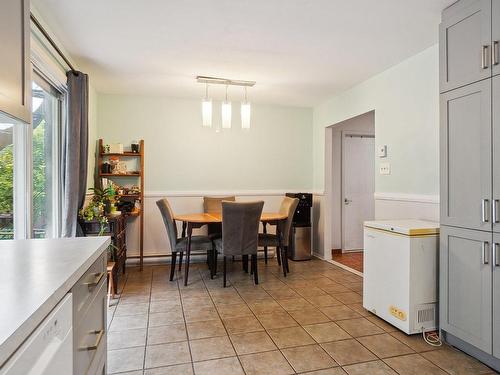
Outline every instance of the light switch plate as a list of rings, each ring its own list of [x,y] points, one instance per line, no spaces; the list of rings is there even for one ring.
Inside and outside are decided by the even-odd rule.
[[[389,163],[380,163],[379,166],[379,171],[380,175],[390,175],[391,173],[391,167]]]
[[[383,158],[387,157],[387,145],[381,145],[383,146],[379,146],[378,151],[378,157]]]

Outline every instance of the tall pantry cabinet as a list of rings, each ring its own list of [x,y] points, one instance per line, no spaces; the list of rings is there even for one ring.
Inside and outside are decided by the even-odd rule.
[[[441,184],[440,199],[441,204],[440,275],[440,326],[443,337],[447,342],[476,357],[495,369],[500,371],[500,0],[460,0],[443,11],[440,29],[440,141]]]

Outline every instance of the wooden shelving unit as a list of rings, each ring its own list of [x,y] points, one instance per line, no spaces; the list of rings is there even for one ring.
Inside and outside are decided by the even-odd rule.
[[[96,168],[97,170],[95,184],[96,187],[102,188],[102,178],[107,178],[111,180],[118,178],[137,178],[140,189],[140,194],[118,194],[118,198],[129,201],[135,200],[140,202],[140,210],[133,211],[127,215],[127,218],[138,218],[140,222],[140,269],[143,270],[143,252],[144,216],[144,141],[140,140],[138,153],[128,151],[121,153],[105,153],[103,140],[99,138],[98,147]],[[133,173],[118,174],[108,173],[102,173],[102,164],[113,156],[123,158],[137,158],[139,170]]]

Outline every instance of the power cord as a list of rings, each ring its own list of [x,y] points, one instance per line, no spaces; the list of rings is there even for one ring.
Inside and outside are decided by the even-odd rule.
[[[422,326],[422,335],[425,342],[429,345],[434,347],[438,347],[442,346],[442,342],[439,335],[438,331],[430,331],[426,332],[424,328]]]

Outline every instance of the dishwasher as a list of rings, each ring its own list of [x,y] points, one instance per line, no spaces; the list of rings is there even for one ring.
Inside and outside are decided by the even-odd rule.
[[[6,363],[0,370],[0,375],[52,375],[56,374],[63,375],[72,373],[73,369],[72,301],[72,294],[68,293],[63,299],[49,314]]]

